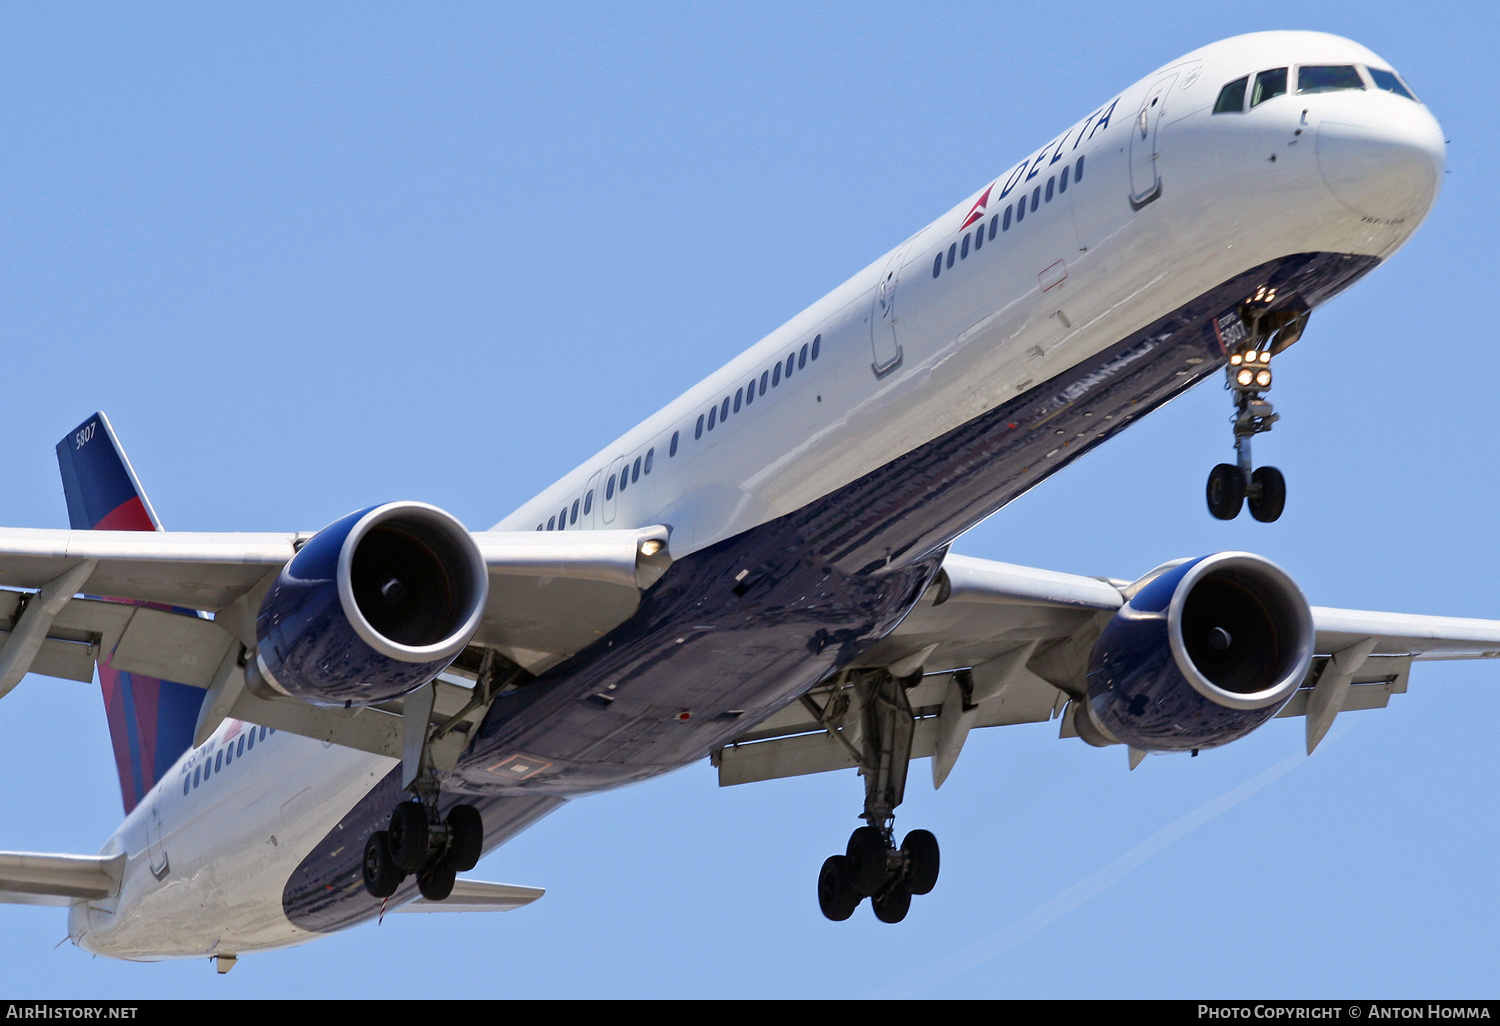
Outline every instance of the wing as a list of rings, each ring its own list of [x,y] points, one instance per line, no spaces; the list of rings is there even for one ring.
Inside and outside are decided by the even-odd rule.
[[[209,689],[195,738],[200,744],[226,715],[392,757],[401,758],[402,702],[360,710],[320,709],[296,701],[259,699],[242,686],[241,656],[255,645],[255,620],[267,588],[311,533],[209,533],[0,529],[0,697],[9,692],[29,670],[89,682],[99,661],[109,659],[113,668]],[[666,527],[633,530],[549,532],[481,532],[472,534],[488,569],[489,595],[484,615],[470,646],[454,663],[459,674],[475,678],[486,672],[492,652],[524,673],[540,673],[615,628],[637,610],[641,594],[670,566]],[[473,720],[484,711],[469,689],[450,682],[436,684],[432,716]],[[80,596],[84,593],[210,612],[213,618]],[[448,733],[451,748],[465,740],[461,730]]]
[[[97,635],[107,654],[124,644],[115,664],[131,671],[187,675],[173,678],[206,687],[230,639],[253,645],[255,616],[265,587],[312,534],[230,534],[0,529],[0,589],[35,589],[41,601],[23,600],[19,591],[0,601],[0,620],[11,624],[7,639],[31,625],[38,640],[79,641],[78,634]],[[533,673],[563,659],[629,617],[638,605],[640,592],[663,573],[670,561],[664,548],[647,557],[642,551],[646,541],[666,542],[667,529],[656,527],[638,530],[574,532],[486,532],[473,534],[489,570],[490,597],[475,643],[497,649]],[[82,591],[119,598],[178,606],[216,613],[214,621],[72,597]],[[149,650],[198,653],[197,667],[170,665],[175,656],[156,656],[166,661],[144,666]],[[184,623],[213,623],[212,629],[196,630]]]
[[[1088,657],[1099,633],[1130,592],[1130,582],[1065,574],[949,554],[938,577],[903,623],[847,670],[713,754],[721,786],[860,766],[861,690],[853,685],[861,668],[885,668],[897,678],[924,673],[907,694],[914,719],[911,758],[933,757],[934,782],[940,785],[956,761],[970,728],[1062,719],[1059,736],[1077,737],[1071,717],[1062,715],[1069,700],[1083,696]],[[1277,715],[1307,717],[1308,751],[1312,751],[1340,711],[1385,707],[1391,695],[1404,692],[1413,660],[1500,658],[1500,621],[1429,616],[1312,607],[1316,654],[1304,684]]]

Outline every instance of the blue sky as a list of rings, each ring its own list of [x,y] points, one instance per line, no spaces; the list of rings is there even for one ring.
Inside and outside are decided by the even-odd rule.
[[[52,445],[95,408],[108,411],[169,529],[313,530],[352,509],[398,497],[434,502],[481,529],[1103,100],[1183,51],[1248,30],[1307,27],[1352,36],[1389,59],[1442,121],[1451,141],[1445,190],[1428,222],[1388,265],[1315,315],[1303,341],[1279,361],[1275,401],[1284,419],[1256,450],[1289,478],[1288,513],[1276,525],[1212,521],[1202,505],[1205,472],[1230,454],[1227,397],[1211,383],[1183,397],[994,517],[958,544],[963,553],[1089,574],[1134,577],[1169,557],[1242,547],[1277,560],[1318,604],[1500,618],[1493,448],[1496,146],[1492,81],[1500,21],[1484,4],[964,4],[336,5],[13,5],[0,9],[0,343],[7,399],[0,524],[66,525]],[[897,827],[933,829],[943,846],[943,879],[896,929],[867,913],[833,925],[816,912],[814,875],[855,824],[862,788],[851,772],[719,790],[708,765],[570,805],[482,862],[474,875],[549,888],[531,909],[495,916],[401,916],[280,953],[250,957],[222,980],[203,962],[127,965],[77,952],[56,909],[0,908],[8,942],[0,992],[32,996],[1366,996],[1492,996],[1500,952],[1493,707],[1500,665],[1424,665],[1388,710],[1344,715],[1313,759],[1301,758],[1301,721],[1283,721],[1200,759],[1154,757],[1129,774],[1122,750],[1094,750],[1043,725],[977,732],[940,793],[920,763]],[[0,848],[93,852],[120,818],[98,688],[33,676],[0,704],[0,761],[9,807]]]

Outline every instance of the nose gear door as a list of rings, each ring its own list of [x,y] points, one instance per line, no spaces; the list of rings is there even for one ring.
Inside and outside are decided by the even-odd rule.
[[[1159,197],[1162,187],[1157,162],[1160,152],[1160,125],[1166,110],[1168,94],[1178,77],[1177,71],[1160,77],[1148,92],[1136,117],[1130,136],[1130,170],[1131,188],[1130,201],[1133,209],[1138,210]]]

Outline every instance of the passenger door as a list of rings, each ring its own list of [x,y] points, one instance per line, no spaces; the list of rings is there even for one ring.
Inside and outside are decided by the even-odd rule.
[[[903,259],[911,244],[910,240],[894,252],[888,260],[876,285],[870,316],[870,324],[873,360],[872,368],[877,378],[887,375],[900,364],[903,356],[897,333],[896,298]]]
[[[614,521],[617,509],[618,497],[617,476],[624,462],[624,458],[617,458],[611,465],[607,473],[603,487],[604,491],[599,496],[602,523],[609,524]]]
[[[1178,78],[1177,71],[1159,77],[1148,92],[1136,117],[1130,136],[1130,201],[1133,209],[1139,210],[1160,196],[1162,188],[1157,162],[1160,151],[1160,126],[1166,110],[1169,91]]]

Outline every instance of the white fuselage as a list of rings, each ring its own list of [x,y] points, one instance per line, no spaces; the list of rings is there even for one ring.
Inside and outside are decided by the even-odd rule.
[[[502,530],[617,528],[666,524],[678,558],[805,506],[1100,352],[1235,275],[1289,254],[1321,252],[1386,258],[1408,238],[1436,198],[1445,153],[1440,129],[1425,106],[1381,88],[1286,94],[1235,114],[1212,112],[1225,84],[1273,67],[1346,64],[1389,69],[1379,57],[1349,40],[1315,33],[1261,33],[1207,46],[1147,76],[1020,161],[495,525]],[[205,779],[201,770],[253,728],[230,720],[204,747],[188,753],[139,804],[102,851],[130,856],[120,897],[73,908],[69,932],[90,951],[126,958],[182,957],[276,947],[315,937],[286,920],[281,899],[289,873],[395,763],[287,734],[269,734]],[[621,490],[619,473],[642,467]]]

